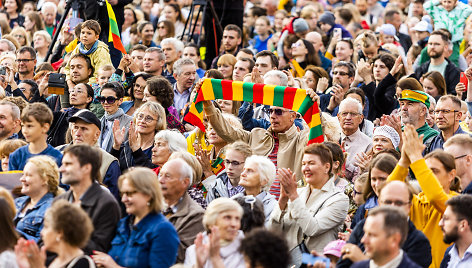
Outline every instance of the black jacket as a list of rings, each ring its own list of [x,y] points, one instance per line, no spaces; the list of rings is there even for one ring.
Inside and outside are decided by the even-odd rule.
[[[410,48],[412,46],[412,42],[410,36],[399,32],[397,32],[397,36],[399,40],[399,42],[403,48],[406,53]]]
[[[369,112],[367,118],[368,120],[373,121],[378,118],[385,114],[388,115],[397,107],[398,102],[395,98],[396,90],[396,84],[397,80],[389,73],[378,85],[376,88],[375,83],[376,82],[372,82],[367,85],[362,85],[361,88],[364,92],[369,101]]]
[[[132,151],[129,145],[129,141],[127,139],[121,146],[119,150],[111,149],[110,154],[114,156],[119,159],[120,168],[122,172],[134,166],[140,166],[147,167],[153,169],[159,166],[153,164],[149,156],[140,148],[136,151]],[[153,146],[148,149],[152,150]]]
[[[120,208],[114,196],[107,190],[95,182],[86,191],[81,198],[81,208],[88,214],[92,221],[94,228],[91,237],[86,246],[83,250],[85,254],[90,255],[95,250],[107,253],[111,246],[111,242],[115,235],[117,225],[121,217],[120,212]],[[71,189],[65,193],[55,198],[58,199],[63,199],[72,202],[73,200],[73,194]]]
[[[417,230],[413,223],[409,219],[409,226],[408,235],[406,240],[402,247],[405,254],[417,264],[421,267],[428,268],[432,261],[431,248],[429,241],[426,237],[421,231]],[[364,234],[363,228],[366,220],[362,220],[362,221],[358,223],[352,232],[348,242],[359,246],[362,251],[365,251],[364,245],[360,242]],[[351,267],[352,263],[349,259],[342,260],[341,257],[337,264],[336,268],[347,267]],[[367,266],[355,266],[358,267],[369,267],[367,261]],[[415,267],[413,266],[400,266],[398,267]]]
[[[456,95],[455,86],[459,83],[460,79],[460,73],[461,71],[457,68],[455,64],[450,61],[449,59],[445,59],[448,63],[445,70],[445,76],[444,78],[446,83],[447,93],[447,94]],[[418,79],[419,80],[422,76],[423,75],[428,72],[429,64],[430,66],[431,61],[427,61],[416,69],[414,74],[417,80]]]
[[[397,268],[419,268],[422,267],[418,265],[414,262],[408,257],[409,256],[404,254],[401,262]],[[350,267],[354,268],[366,268],[370,267],[370,260],[365,260],[367,261],[363,261],[355,263]]]
[[[67,109],[63,112],[59,111],[60,112],[53,112],[53,122],[50,128],[47,140],[49,144],[50,144],[54,147],[65,144],[66,142],[66,135],[69,125],[68,119],[80,110],[80,109],[73,107]]]

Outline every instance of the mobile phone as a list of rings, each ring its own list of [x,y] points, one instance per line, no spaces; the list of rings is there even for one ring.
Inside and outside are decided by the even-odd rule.
[[[342,36],[340,35],[342,35],[342,31],[341,28],[334,28],[333,32],[334,30],[334,35]]]
[[[460,75],[460,82],[464,84],[466,89],[468,88],[468,80],[464,72],[461,72]]]
[[[3,66],[0,66],[0,75],[6,75],[7,71],[7,67]]]
[[[64,94],[64,90],[66,86],[66,76],[65,74],[55,73],[50,73],[48,81],[48,93],[51,94],[57,94],[62,95]]]
[[[327,258],[318,256],[314,256],[311,254],[307,253],[303,253],[302,256],[302,264],[310,265],[314,265],[316,262],[320,261],[325,263],[326,264],[326,268],[329,268],[330,264],[330,260]]]

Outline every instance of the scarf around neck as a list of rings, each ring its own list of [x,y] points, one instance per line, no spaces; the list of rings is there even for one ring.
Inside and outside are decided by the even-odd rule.
[[[114,114],[110,115],[106,113],[105,114],[104,116],[106,121],[112,121],[112,122],[119,117],[125,114],[124,113],[124,112],[122,108],[119,108]]]
[[[97,40],[89,50],[86,49],[83,43],[79,43],[79,51],[80,53],[88,56],[96,51],[98,47],[99,41]]]

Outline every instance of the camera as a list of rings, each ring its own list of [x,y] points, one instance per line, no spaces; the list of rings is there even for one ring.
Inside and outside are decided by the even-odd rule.
[[[55,73],[50,73],[48,81],[48,92],[49,94],[53,94],[64,95],[64,90],[66,86],[66,76],[65,74]]]

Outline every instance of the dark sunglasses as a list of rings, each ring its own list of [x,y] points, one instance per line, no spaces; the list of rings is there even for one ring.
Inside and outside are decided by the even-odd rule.
[[[118,98],[111,96],[106,97],[104,96],[98,96],[96,99],[101,103],[107,102],[108,104],[112,104],[116,102],[118,99]]]
[[[273,113],[274,113],[279,116],[283,114],[286,111],[278,108],[272,109],[274,108],[270,108],[268,109],[269,115]]]

